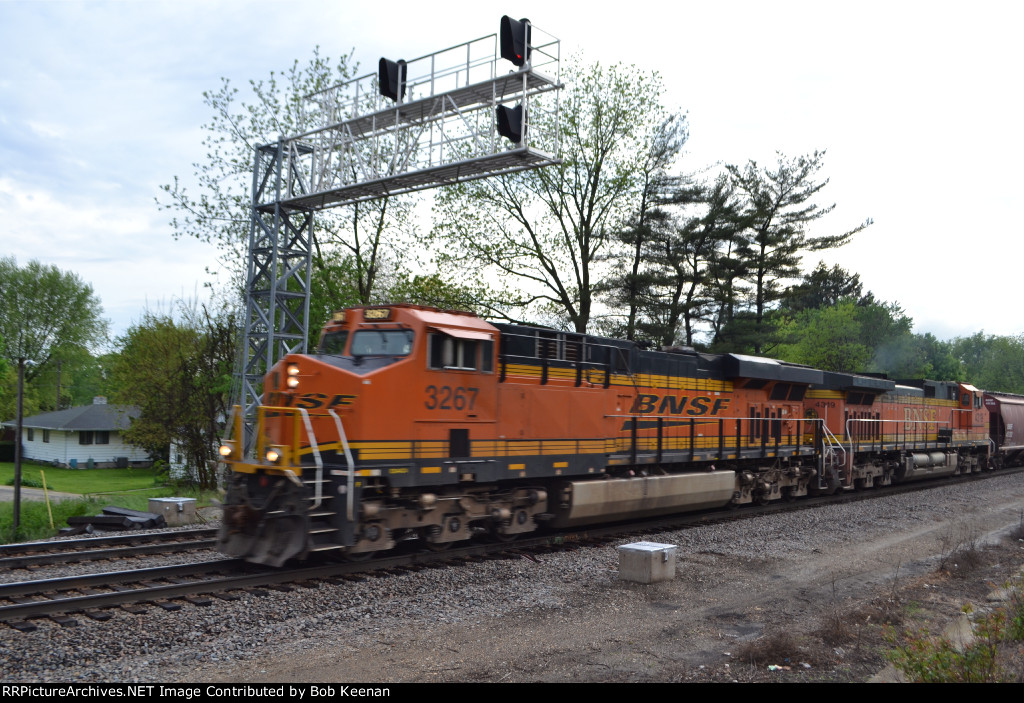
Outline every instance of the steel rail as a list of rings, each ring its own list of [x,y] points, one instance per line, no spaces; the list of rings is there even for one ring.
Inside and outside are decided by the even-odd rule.
[[[181,551],[190,551],[202,549],[213,549],[216,545],[216,538],[199,540],[164,542],[106,549],[90,550],[57,551],[0,558],[0,569],[12,569],[33,566],[96,560],[122,558]]]
[[[191,530],[152,532],[142,534],[132,533],[86,538],[16,543],[0,545],[0,557],[5,557],[34,552],[49,551],[61,551],[78,547],[86,548],[138,544],[144,542],[156,542],[180,539],[216,537],[217,528],[200,528]]]

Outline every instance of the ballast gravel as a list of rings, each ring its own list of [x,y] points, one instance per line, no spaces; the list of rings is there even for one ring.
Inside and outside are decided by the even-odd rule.
[[[940,487],[909,494],[642,536],[643,540],[677,545],[676,579],[648,586],[618,580],[616,545],[584,547],[537,557],[488,560],[282,592],[240,593],[240,598],[168,613],[154,605],[138,616],[119,609],[107,623],[78,616],[78,626],[64,627],[44,618],[36,631],[24,633],[0,624],[0,677],[5,682],[262,682],[603,681],[734,680],[736,650],[745,643],[781,629],[794,634],[811,631],[831,609],[876,597],[912,579],[926,579],[958,547],[996,538],[1024,520],[1024,473]],[[5,582],[97,571],[95,562],[0,573]],[[840,646],[819,661],[792,665],[831,681],[850,654]],[[217,558],[210,551],[133,561],[131,568]],[[1024,565],[1024,552],[1018,548],[1016,563],[1005,564],[1009,574]]]

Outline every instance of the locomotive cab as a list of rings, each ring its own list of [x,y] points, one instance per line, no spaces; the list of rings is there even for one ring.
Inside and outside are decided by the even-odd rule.
[[[469,538],[481,521],[507,532],[533,529],[532,515],[545,509],[543,491],[509,491],[481,488],[472,499],[457,487],[496,479],[494,462],[478,459],[480,438],[494,436],[497,381],[495,371],[496,329],[474,315],[409,305],[356,308],[335,314],[323,331],[316,355],[287,355],[265,376],[263,405],[257,414],[255,451],[244,460],[236,451],[224,456],[233,473],[221,546],[227,553],[274,565],[318,551],[370,552],[393,547],[399,539],[418,538],[435,545]]]

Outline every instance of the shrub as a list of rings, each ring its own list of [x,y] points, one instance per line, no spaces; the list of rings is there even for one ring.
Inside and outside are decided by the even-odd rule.
[[[885,639],[893,647],[886,655],[888,660],[914,682],[923,683],[979,683],[1004,681],[1006,677],[998,662],[999,646],[1006,633],[1006,612],[999,609],[974,623],[975,640],[962,647],[955,646],[948,638],[932,636],[927,630],[905,631],[901,640],[892,628],[886,630]],[[965,613],[971,612],[971,605],[965,605],[963,609]]]
[[[26,476],[22,476],[20,483],[22,487],[43,488],[43,484],[41,480]],[[6,483],[7,486],[15,486],[15,479],[11,478]]]

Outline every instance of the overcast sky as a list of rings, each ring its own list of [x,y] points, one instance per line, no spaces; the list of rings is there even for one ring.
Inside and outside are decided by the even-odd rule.
[[[818,204],[838,206],[812,233],[838,234],[871,217],[876,223],[826,260],[856,271],[879,299],[901,303],[917,329],[944,338],[975,333],[1020,334],[1021,225],[1018,217],[1024,160],[1021,114],[1022,2],[676,2],[609,5],[605,13],[589,2],[421,2],[124,0],[115,2],[0,0],[0,255],[39,260],[78,273],[95,288],[118,334],[147,307],[196,294],[217,259],[212,246],[172,239],[168,215],[153,202],[160,185],[191,176],[192,163],[204,159],[201,125],[211,117],[201,95],[227,77],[240,87],[310,56],[315,45],[331,58],[353,51],[365,74],[382,55],[412,58],[497,31],[501,14],[530,18],[534,24],[562,40],[563,56],[582,50],[586,61],[627,62],[663,74],[666,104],[688,113],[691,127],[686,163],[695,170],[713,163],[774,162],[776,150],[791,156],[827,149],[825,175],[831,179]]]

